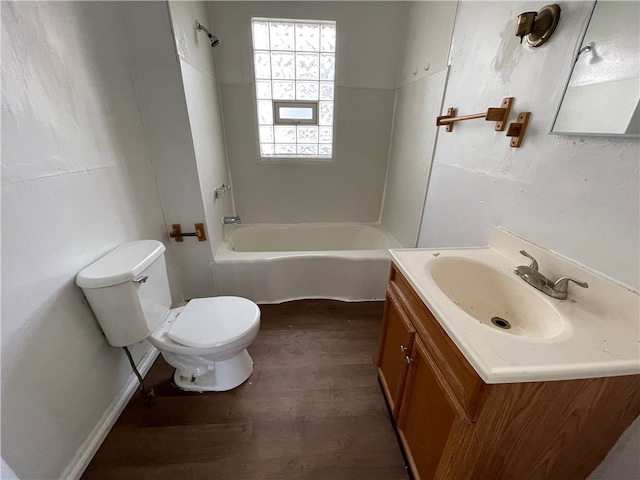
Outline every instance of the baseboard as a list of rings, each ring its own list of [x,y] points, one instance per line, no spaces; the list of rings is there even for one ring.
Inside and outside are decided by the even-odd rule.
[[[62,479],[74,480],[78,480],[84,472],[113,426],[139,386],[138,380],[133,371],[123,388],[113,400],[103,415],[81,447],[79,448],[74,457],[61,476]],[[137,367],[143,378],[148,372],[160,352],[152,346],[140,361]]]

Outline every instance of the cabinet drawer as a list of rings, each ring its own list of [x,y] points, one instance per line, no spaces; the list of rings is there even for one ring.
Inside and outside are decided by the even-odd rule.
[[[395,290],[404,302],[417,333],[424,343],[441,374],[437,376],[443,384],[443,389],[449,394],[452,405],[467,422],[475,422],[479,415],[481,406],[486,394],[487,386],[478,375],[453,342],[402,274],[393,264],[390,276],[389,288]]]

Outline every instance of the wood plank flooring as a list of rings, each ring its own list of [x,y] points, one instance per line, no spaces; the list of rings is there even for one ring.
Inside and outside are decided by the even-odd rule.
[[[383,312],[383,302],[348,303],[324,300],[305,300],[275,305],[261,305],[261,331],[249,350],[255,363],[254,372],[248,381],[230,392],[188,393],[171,387],[172,368],[160,356],[145,379],[145,385],[155,390],[156,396],[151,406],[146,406],[140,393],[134,396],[86,470],[82,479],[190,479],[259,480],[263,479],[358,480],[408,480],[408,476],[377,380],[375,365]]]

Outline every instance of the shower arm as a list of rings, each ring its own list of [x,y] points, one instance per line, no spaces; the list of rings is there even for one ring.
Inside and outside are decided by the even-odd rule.
[[[197,19],[196,22],[197,31],[201,31],[205,32],[205,33],[209,39],[212,47],[216,47],[219,42],[219,39],[215,36],[210,33]]]
[[[208,37],[210,37],[212,36],[208,30],[201,24],[200,24],[198,20],[196,20],[196,22],[197,30],[201,30],[205,32],[206,33]]]

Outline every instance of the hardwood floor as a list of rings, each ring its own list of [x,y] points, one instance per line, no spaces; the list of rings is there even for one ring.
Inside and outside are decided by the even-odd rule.
[[[255,363],[254,372],[248,381],[232,391],[200,394],[184,392],[171,387],[172,369],[160,356],[145,379],[145,385],[156,390],[153,405],[146,406],[140,393],[134,396],[83,475],[82,479],[193,479],[258,480],[262,479],[373,480],[407,480],[408,476],[377,380],[375,365],[383,312],[383,302],[350,303],[322,300],[305,300],[276,305],[261,305],[261,331],[249,350]]]

